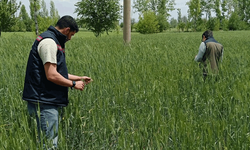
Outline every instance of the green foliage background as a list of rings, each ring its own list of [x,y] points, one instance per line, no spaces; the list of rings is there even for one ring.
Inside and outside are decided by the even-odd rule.
[[[192,33],[184,33],[170,32],[148,35],[132,34],[132,41],[130,46],[124,46],[122,36],[116,34],[95,38],[92,33],[82,31],[75,35],[73,39],[66,44],[66,55],[69,72],[73,74],[90,76],[94,80],[83,92],[74,90],[69,91],[70,104],[64,109],[63,119],[60,123],[59,138],[59,149],[171,149],[249,149],[250,144],[249,119],[249,97],[250,83],[249,76],[250,72],[249,61],[249,32],[214,32],[214,37],[225,46],[224,58],[219,76],[211,76],[204,82],[202,76],[202,71],[194,61],[194,56],[197,54],[202,32]],[[0,149],[13,149],[17,150],[30,149],[36,149],[37,145],[32,134],[36,127],[33,120],[33,126],[29,127],[26,104],[21,98],[28,55],[35,38],[34,33],[25,33],[4,33],[0,40],[0,98],[1,102],[0,109]]]
[[[78,18],[79,16],[79,23],[85,26],[88,30],[93,32],[94,33],[96,37],[101,36],[105,31],[107,34],[113,29],[115,29],[118,23],[120,16],[119,11],[120,13],[120,7],[119,0],[86,0],[84,1],[80,1],[75,4],[76,8],[75,13],[76,11]]]
[[[143,17],[140,16],[139,19],[139,21],[136,26],[136,31],[140,32],[138,33],[146,34],[150,34],[159,32],[159,27],[157,17],[153,11],[148,11],[143,13]]]

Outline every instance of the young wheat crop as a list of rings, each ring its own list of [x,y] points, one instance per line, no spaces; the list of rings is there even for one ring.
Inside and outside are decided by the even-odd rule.
[[[98,38],[85,36],[85,32],[77,33],[73,39],[66,44],[66,57],[69,73],[90,76],[94,81],[81,92],[74,90],[69,90],[69,105],[64,109],[59,131],[59,149],[183,149],[249,149],[250,144],[249,119],[249,98],[250,82],[249,77],[250,71],[249,62],[250,58],[249,52],[249,32],[234,31],[236,32],[214,32],[214,36],[224,47],[224,57],[220,67],[220,72],[218,76],[209,76],[205,83],[202,77],[202,71],[199,67],[198,63],[194,62],[194,57],[197,53],[202,33],[182,33],[168,32],[161,34],[144,35],[132,34],[132,40],[130,46],[124,46],[121,35],[111,35]],[[11,149],[20,150],[37,148],[37,142],[35,121],[28,118],[27,113],[26,102],[21,99],[25,73],[28,55],[35,38],[33,33],[3,33],[0,39],[0,84],[0,97],[1,101],[0,110],[0,149]]]

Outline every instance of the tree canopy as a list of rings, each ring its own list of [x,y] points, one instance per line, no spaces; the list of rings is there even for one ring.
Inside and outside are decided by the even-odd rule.
[[[14,15],[20,7],[21,6],[21,2],[17,3],[16,4],[16,0],[0,0],[0,11],[1,9],[0,14],[0,37],[1,35],[1,31],[6,31],[12,27],[16,22],[17,21],[15,15]]]
[[[140,27],[144,26],[143,25],[142,23],[145,23],[144,27],[145,25],[146,27],[148,23],[144,21],[148,16],[145,17],[144,15],[154,16],[152,14],[152,11],[156,17],[156,21],[157,23],[155,27],[153,27],[158,29],[156,30],[150,30],[153,31],[162,32],[167,29],[167,28],[169,25],[168,21],[168,17],[170,16],[169,12],[173,10],[174,10],[175,0],[134,0],[134,4],[133,6],[136,12],[138,12],[140,16],[139,19],[140,19],[139,23],[138,24],[140,23]],[[143,20],[142,22],[141,20],[142,18]]]
[[[80,23],[84,24],[86,28],[94,33],[96,37],[100,36],[105,31],[108,35],[109,30],[115,28],[117,25],[118,20],[120,17],[120,9],[119,0],[83,0],[79,2],[77,2],[75,6],[77,7],[75,11],[79,17]]]

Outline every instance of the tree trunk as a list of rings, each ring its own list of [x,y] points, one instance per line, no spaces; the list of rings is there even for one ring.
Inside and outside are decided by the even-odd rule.
[[[37,0],[34,0],[34,15],[35,23],[36,33],[37,37],[39,33],[38,31],[38,27],[37,14]]]

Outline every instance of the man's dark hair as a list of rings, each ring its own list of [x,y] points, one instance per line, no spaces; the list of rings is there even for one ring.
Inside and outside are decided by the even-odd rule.
[[[63,29],[69,27],[71,32],[72,31],[78,32],[79,30],[78,26],[74,18],[70,16],[66,15],[66,16],[61,17],[56,24],[56,26],[60,28],[61,29]]]
[[[213,32],[210,30],[205,31],[202,35],[203,37],[204,35],[206,39],[211,38],[209,37],[213,37]]]

